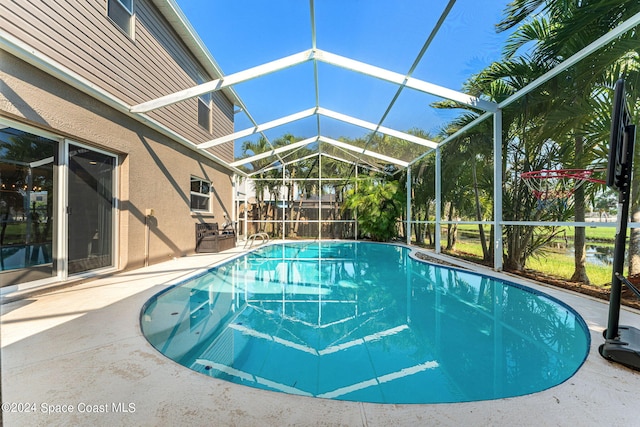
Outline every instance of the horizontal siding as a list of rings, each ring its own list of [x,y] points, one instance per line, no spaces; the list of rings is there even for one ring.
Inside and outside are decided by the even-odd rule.
[[[225,96],[219,92],[215,92],[212,97],[212,101],[214,113],[214,124],[213,137],[215,138],[227,135],[233,132],[234,109],[232,104],[228,102]]]
[[[198,74],[205,76],[207,75],[203,68],[199,66],[184,44],[168,23],[163,18],[160,12],[150,4],[146,3],[139,3],[136,12],[139,24],[144,27],[143,34],[150,39],[144,44],[154,49],[148,53],[151,58],[157,50],[162,50],[167,56],[166,60],[170,62],[170,57],[175,63],[180,64],[182,72],[186,73],[190,84],[194,83]]]
[[[198,73],[206,76],[204,70],[155,7],[147,1],[136,0],[136,18],[134,39],[128,38],[106,15],[106,0],[87,0],[83,1],[67,0],[19,0],[15,2],[1,2],[0,7],[0,26],[7,32],[78,74],[92,83],[127,103],[133,105],[193,86]],[[151,117],[193,142],[200,143],[212,139],[212,135],[197,125],[197,99],[191,99],[148,113]],[[216,93],[213,111],[214,132],[222,131],[226,134],[233,131],[233,104],[221,93]],[[222,158],[229,161],[233,160],[233,149],[220,148],[225,154]]]
[[[234,132],[233,122],[234,116],[234,110],[233,105],[227,102],[226,98],[221,92],[215,92],[212,97],[213,110],[212,125],[212,133],[213,138],[216,138],[228,135]],[[228,142],[215,147],[211,150],[214,154],[223,159],[230,162],[234,160],[234,142]]]

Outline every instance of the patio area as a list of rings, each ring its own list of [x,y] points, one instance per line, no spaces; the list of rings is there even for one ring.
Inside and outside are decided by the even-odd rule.
[[[566,302],[584,318],[591,332],[591,345],[588,358],[578,372],[563,384],[536,394],[513,398],[457,404],[411,405],[387,405],[317,399],[258,390],[210,378],[189,370],[164,357],[151,346],[141,333],[139,319],[141,307],[154,294],[201,270],[241,253],[241,247],[216,254],[202,254],[175,259],[138,270],[123,272],[99,279],[48,290],[38,294],[3,302],[1,306],[1,345],[3,420],[7,426],[63,425],[232,425],[236,426],[285,425],[411,426],[418,425],[631,425],[638,422],[637,393],[640,388],[640,373],[606,362],[598,353],[607,319],[608,303],[488,270],[483,273],[517,281]],[[640,327],[640,313],[636,310],[622,309],[620,324]],[[479,269],[476,265],[465,264],[466,268]],[[460,264],[459,260],[446,258],[450,262]]]

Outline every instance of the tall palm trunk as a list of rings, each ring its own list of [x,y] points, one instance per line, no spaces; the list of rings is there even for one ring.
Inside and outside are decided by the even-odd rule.
[[[285,212],[288,207],[289,213],[285,215],[285,228],[284,235],[291,237],[292,232],[292,228],[291,223],[287,223],[286,220],[291,220],[293,217],[293,212],[294,208],[293,197],[295,181],[292,179],[295,178],[295,172],[291,170],[290,174],[290,178],[292,178],[287,186],[287,192]],[[289,231],[287,234],[287,227],[289,227]]]
[[[629,253],[629,275],[640,274],[640,228],[630,228],[630,236],[628,249]],[[640,179],[635,178],[640,176],[640,166],[637,161],[634,167],[634,178],[631,185],[631,222],[640,222]]]
[[[300,220],[302,211],[302,207],[303,199],[307,197],[305,192],[304,194],[300,196],[297,209],[295,221],[293,225],[293,236],[298,237]]]
[[[476,221],[482,221],[482,213],[479,194],[477,175],[476,159],[473,156],[471,164],[474,194],[476,214]],[[489,251],[483,225],[479,223],[479,235],[482,249],[483,253],[483,260],[486,261],[489,259]]]
[[[640,273],[640,229],[636,228],[631,228],[630,231],[629,248],[628,246],[629,254],[629,275],[635,275]],[[640,209],[635,209],[632,213],[632,222],[640,222]]]
[[[446,250],[454,250],[457,239],[457,224],[452,224],[451,221],[453,221],[453,216],[455,211],[453,203],[450,202],[448,212],[448,220],[449,222],[447,226],[448,233],[447,234],[447,243]]]
[[[574,271],[570,280],[587,284],[591,283],[590,282],[586,272],[586,235],[584,227],[575,227],[574,234]],[[575,207],[575,222],[585,222],[585,193],[583,187],[578,187],[574,193]]]
[[[435,225],[431,226],[428,222],[425,226],[426,237],[428,238],[428,245],[432,248],[435,244],[435,236],[433,235],[435,231]],[[427,209],[425,215],[425,219],[427,220],[429,219],[430,211],[430,205],[427,205]],[[434,232],[431,232],[433,228]]]
[[[424,244],[424,224],[417,222],[425,220],[424,215],[424,210],[415,208],[414,210],[417,211],[415,215],[415,220],[417,221],[412,227],[415,234],[416,244],[420,245]]]
[[[574,272],[570,280],[587,284],[591,283],[590,282],[586,272],[586,235],[584,227],[575,227],[574,232]],[[585,222],[585,192],[583,186],[579,186],[574,192],[575,212],[575,222]],[[584,153],[584,140],[582,136],[575,136],[575,154],[576,162],[578,165]]]

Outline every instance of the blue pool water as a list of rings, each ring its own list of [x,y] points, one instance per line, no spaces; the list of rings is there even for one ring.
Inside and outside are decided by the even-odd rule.
[[[429,403],[474,401],[524,395],[553,387],[571,377],[586,359],[590,342],[586,323],[571,308],[548,296],[528,288],[465,271],[421,262],[408,257],[410,250],[402,246],[361,242],[305,242],[268,245],[228,262],[155,296],[143,308],[141,323],[145,336],[159,351],[179,363],[202,374],[253,387],[294,394],[345,400],[385,403]]]

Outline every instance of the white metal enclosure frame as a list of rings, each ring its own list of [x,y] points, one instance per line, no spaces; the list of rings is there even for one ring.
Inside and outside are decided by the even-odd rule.
[[[459,137],[488,118],[493,117],[493,165],[502,164],[502,110],[530,92],[617,38],[640,23],[640,14],[636,15],[593,42],[499,104],[413,78],[412,74],[454,5],[456,0],[450,0],[408,71],[404,75],[316,48],[315,0],[309,0],[311,26],[311,49],[208,82],[189,89],[131,107],[131,112],[146,112],[205,93],[222,89],[308,62],[313,62],[316,105],[311,108],[261,124],[227,135],[199,145],[198,149],[205,150],[220,144],[282,126],[304,118],[315,116],[317,120],[317,136],[233,162],[231,166],[235,167],[275,155],[278,159],[262,170],[253,171],[252,176],[269,169],[282,168],[284,184],[286,165],[296,161],[284,162],[279,154],[321,142],[359,154],[355,161],[338,158],[337,160],[359,165],[362,156],[368,156],[406,169],[410,178],[412,166],[434,151],[436,156],[435,179],[436,187],[435,252],[441,251],[440,239],[442,222],[441,207],[441,147]],[[446,139],[438,143],[403,132],[381,126],[402,91],[406,88],[440,97],[484,112],[475,120]],[[398,85],[398,91],[387,107],[380,121],[376,124],[323,108],[319,103],[318,63],[325,63]],[[320,124],[320,116],[333,118],[377,133],[394,137],[426,147],[426,151],[408,162],[377,152],[323,136]],[[493,175],[494,217],[492,222],[477,221],[465,222],[475,224],[492,224],[494,228],[494,269],[502,270],[502,225],[537,225],[529,222],[505,222],[502,217],[502,170],[496,167]],[[412,220],[411,213],[411,179],[407,178],[406,233],[407,244],[410,244]],[[593,224],[570,222],[571,226],[584,226]],[[323,154],[318,143],[318,160]],[[322,188],[322,176],[319,181]]]
[[[412,65],[404,75],[319,49],[316,41],[315,0],[309,0],[309,14],[311,22],[311,48],[307,50],[229,75],[224,75],[208,50],[174,0],[151,0],[168,17],[173,27],[191,48],[208,71],[217,78],[185,90],[135,105],[128,105],[120,99],[93,84],[54,60],[43,55],[0,29],[0,48],[78,89],[120,112],[137,120],[225,167],[239,177],[249,179],[259,171],[250,174],[238,167],[248,162],[273,156],[275,160],[264,168],[282,168],[284,174],[287,163],[280,155],[289,151],[316,144],[318,162],[325,156],[332,156],[333,160],[376,168],[376,165],[365,163],[365,157],[393,164],[410,172],[410,167],[435,151],[436,229],[436,251],[440,251],[440,228],[443,223],[441,213],[441,148],[490,117],[493,121],[493,160],[495,165],[502,165],[502,110],[538,87],[640,24],[640,14],[635,15],[558,65],[504,101],[496,103],[414,78],[412,74],[454,5],[456,0],[449,1]],[[246,115],[254,126],[198,145],[153,119],[144,113],[207,93],[222,90]],[[315,105],[305,110],[260,124],[253,119],[244,103],[234,91],[235,85],[300,65],[306,63],[312,63],[314,71]],[[400,94],[405,88],[446,99],[472,108],[480,112],[478,118],[449,137],[438,143],[382,125]],[[321,107],[319,99],[318,67],[320,63],[326,64],[396,85],[398,89],[377,124]],[[409,161],[371,150],[367,145],[360,147],[324,136],[319,117],[326,117],[370,130],[374,134],[388,135],[424,148],[423,153]],[[253,134],[262,134],[273,150],[229,163],[212,154],[208,149],[217,145]],[[316,117],[316,135],[284,147],[275,148],[263,131],[282,127],[299,119]],[[495,269],[502,270],[502,226],[507,225],[537,225],[537,223],[504,221],[502,213],[502,168],[494,168],[493,185],[494,220],[485,223],[495,226]],[[407,244],[411,235],[411,180],[407,180]],[[355,152],[354,160],[321,151],[322,143],[339,148],[343,153]],[[571,226],[587,226],[593,224],[572,222]],[[234,208],[238,196],[234,194]],[[631,223],[632,228],[640,225]]]

